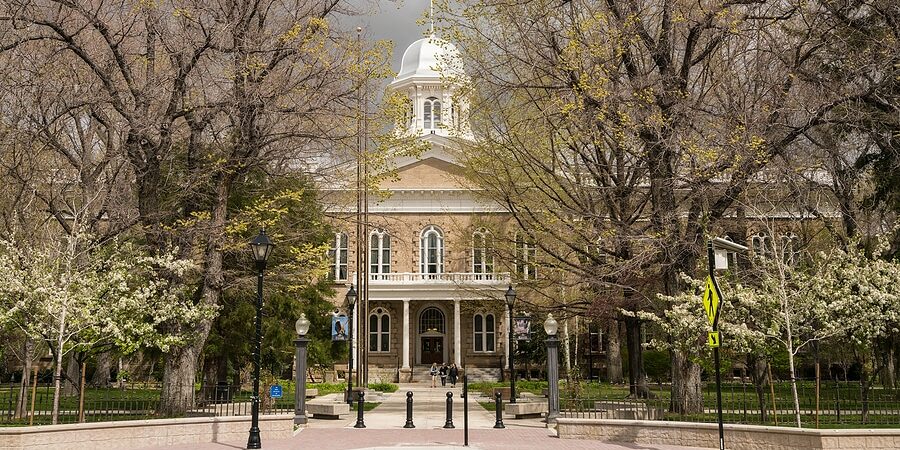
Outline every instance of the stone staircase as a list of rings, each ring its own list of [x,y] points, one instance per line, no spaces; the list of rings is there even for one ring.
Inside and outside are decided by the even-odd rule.
[[[486,381],[495,382],[500,380],[501,369],[497,368],[473,367],[468,368],[469,381],[472,382]],[[412,367],[412,382],[414,383],[431,386],[431,378],[429,375],[430,365],[416,365]]]

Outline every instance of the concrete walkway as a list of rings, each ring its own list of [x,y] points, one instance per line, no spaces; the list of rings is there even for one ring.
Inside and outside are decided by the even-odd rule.
[[[312,420],[291,439],[264,441],[263,448],[273,450],[302,449],[329,450],[347,449],[384,450],[392,449],[413,450],[471,449],[476,450],[584,450],[588,449],[607,450],[695,450],[687,447],[656,445],[613,444],[587,440],[559,440],[552,429],[548,429],[540,419],[515,419],[504,417],[505,429],[494,429],[495,413],[484,410],[477,402],[490,400],[472,391],[469,403],[469,447],[464,447],[463,408],[460,384],[456,388],[444,387],[433,388],[423,384],[400,385],[397,392],[385,395],[383,402],[376,408],[364,414],[366,429],[355,429],[356,415],[338,420]],[[220,450],[244,448],[245,442],[159,447],[169,450]],[[415,429],[404,429],[406,414],[406,391],[413,391]],[[456,429],[444,429],[447,392],[453,392],[453,421]]]

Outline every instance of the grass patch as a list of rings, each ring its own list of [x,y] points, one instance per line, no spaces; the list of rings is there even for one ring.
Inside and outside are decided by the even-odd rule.
[[[495,412],[496,411],[496,407],[495,402],[476,402],[487,411]]]
[[[392,393],[398,391],[398,385],[390,383],[368,383],[368,388],[372,390],[388,393]]]
[[[364,402],[363,410],[365,411],[369,411],[375,408],[381,404],[381,402]],[[358,409],[358,402],[353,402],[351,405],[351,410],[353,411],[357,411]]]

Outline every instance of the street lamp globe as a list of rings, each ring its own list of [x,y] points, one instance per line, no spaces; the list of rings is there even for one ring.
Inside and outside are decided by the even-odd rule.
[[[516,297],[516,293],[512,286],[510,284],[505,294],[506,302],[510,307],[514,306],[515,301]]]
[[[259,234],[249,243],[252,250],[254,259],[258,265],[264,265],[268,259],[271,251],[275,245],[268,237],[265,232],[265,229],[261,229]]]
[[[346,299],[349,305],[349,306],[353,307],[355,304],[358,296],[356,291],[354,285],[351,285],[347,293],[346,294]]]
[[[553,317],[551,312],[548,316],[543,325],[545,331],[548,336],[556,336],[558,331],[558,323]]]
[[[295,329],[298,336],[302,337],[306,335],[310,327],[310,322],[305,315],[306,314],[302,312],[300,316],[295,323]]]

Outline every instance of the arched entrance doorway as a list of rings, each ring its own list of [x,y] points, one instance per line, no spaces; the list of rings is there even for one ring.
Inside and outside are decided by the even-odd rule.
[[[422,311],[419,318],[418,331],[420,343],[419,348],[419,360],[420,364],[429,364],[436,363],[440,364],[446,362],[446,324],[444,312],[436,307],[428,307]]]

